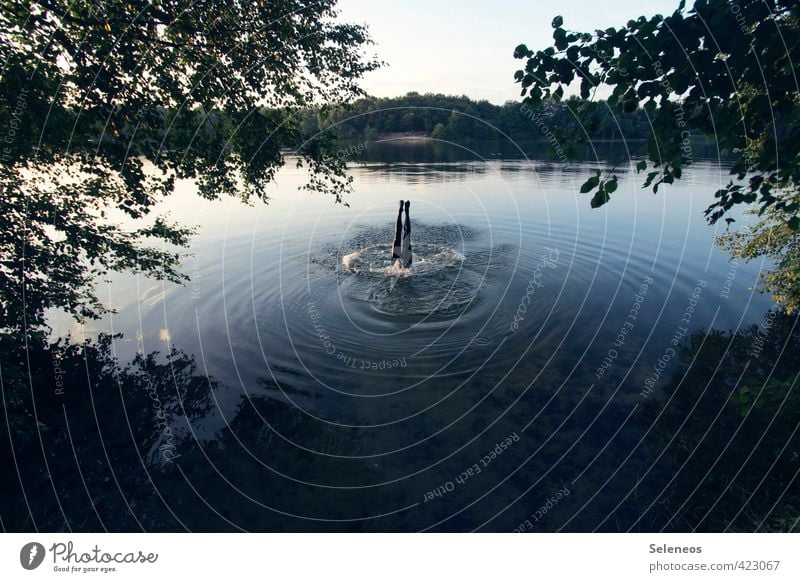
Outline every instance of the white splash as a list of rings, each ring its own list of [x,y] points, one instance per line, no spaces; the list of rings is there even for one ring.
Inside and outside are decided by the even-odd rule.
[[[454,249],[423,244],[418,246],[415,250],[412,266],[407,268],[401,266],[399,260],[391,260],[389,250],[383,245],[376,245],[363,248],[345,255],[341,259],[341,263],[346,272],[379,275],[396,279],[414,276],[426,276],[448,268],[457,267],[466,260],[464,255]]]
[[[342,264],[346,270],[350,270],[352,266],[353,261],[358,259],[361,255],[361,251],[356,251],[346,255],[342,259]]]

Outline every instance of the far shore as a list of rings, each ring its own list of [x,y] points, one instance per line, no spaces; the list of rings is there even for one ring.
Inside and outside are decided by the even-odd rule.
[[[431,141],[450,141],[448,140],[441,140],[421,132],[392,132],[379,134],[373,139],[368,139],[361,143],[385,143],[389,142],[402,143],[411,143]],[[473,142],[506,142],[535,143],[550,144],[549,140],[545,139],[504,139],[500,137],[495,139],[469,138],[465,138],[464,141]],[[607,144],[644,143],[649,140],[645,138],[633,138],[629,139],[591,139],[589,143],[600,144]],[[696,135],[692,137],[692,141],[696,143],[713,143],[715,141],[704,136]],[[346,141],[355,143],[357,140],[352,139]]]
[[[382,142],[394,141],[405,142],[412,142],[427,141],[432,139],[429,135],[423,132],[388,132],[386,133],[379,133],[375,140],[369,140],[367,141]]]

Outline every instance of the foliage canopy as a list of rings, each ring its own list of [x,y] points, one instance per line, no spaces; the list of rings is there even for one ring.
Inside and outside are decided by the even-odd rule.
[[[291,0],[240,2],[233,0],[90,1],[32,0],[13,2],[0,2],[0,124],[5,131],[0,172],[0,248],[3,256],[0,271],[0,330],[43,327],[46,308],[64,308],[79,317],[97,317],[105,309],[92,290],[93,281],[110,270],[129,270],[172,280],[182,280],[176,246],[185,244],[192,230],[151,214],[157,203],[172,192],[177,179],[190,178],[197,182],[200,195],[211,199],[230,194],[244,199],[265,198],[264,189],[284,162],[282,149],[298,142],[297,111],[331,101],[344,102],[363,94],[357,81],[381,63],[361,53],[370,40],[364,27],[336,21],[335,0]],[[307,189],[333,192],[339,201],[349,185],[342,162],[326,150],[324,141],[318,140],[299,148],[300,162],[313,170]],[[124,227],[120,216],[135,221],[136,227]]]
[[[560,100],[568,87],[578,87],[584,100],[571,109],[578,120],[586,119],[600,105],[591,99],[601,87],[611,92],[603,105],[618,115],[644,108],[652,128],[645,156],[634,165],[636,173],[647,172],[643,185],[657,193],[659,186],[680,179],[685,168],[693,163],[692,133],[701,133],[714,139],[719,150],[738,153],[728,183],[718,190],[704,214],[714,224],[736,205],[751,205],[765,222],[747,232],[723,237],[721,243],[736,256],[749,260],[761,256],[776,260],[777,266],[762,277],[762,287],[790,311],[800,308],[800,269],[796,251],[800,234],[800,90],[796,66],[800,63],[800,4],[794,0],[697,0],[690,11],[683,0],[670,16],[640,17],[621,27],[582,33],[566,29],[562,17],[553,18],[553,46],[535,52],[520,44],[513,53],[526,64],[515,75],[527,103],[535,106],[548,99]],[[611,176],[594,175],[585,182],[581,192],[594,193],[590,206],[599,207],[609,202],[617,184],[613,171]],[[588,140],[586,133],[567,130],[558,137],[569,144]],[[728,226],[736,219],[726,216]]]
[[[682,0],[677,10],[669,16],[638,17],[622,27],[586,32],[569,31],[560,16],[553,19],[553,46],[535,52],[522,45],[517,46],[514,57],[525,60],[524,68],[515,73],[526,102],[534,106],[547,99],[560,100],[569,86],[579,86],[581,97],[589,100],[601,86],[611,90],[605,104],[618,115],[643,107],[649,115],[652,131],[645,158],[635,166],[637,172],[648,172],[643,185],[657,191],[659,186],[681,178],[684,168],[692,163],[690,130],[714,137],[720,149],[742,154],[731,170],[732,180],[716,193],[716,201],[705,211],[710,221],[715,222],[737,203],[757,204],[762,211],[774,206],[794,231],[798,229],[800,166],[800,96],[796,67],[800,59],[800,4],[792,0],[698,0],[690,11]],[[607,178],[593,180],[588,191],[595,191],[593,206],[600,206],[610,200]],[[587,101],[572,110],[579,119],[588,116],[598,105]],[[579,142],[587,138],[576,131],[561,139]]]

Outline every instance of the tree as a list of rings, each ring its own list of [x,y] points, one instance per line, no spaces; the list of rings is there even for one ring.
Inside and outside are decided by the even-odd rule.
[[[663,458],[650,477],[656,485],[657,494],[639,520],[644,530],[717,532],[796,531],[800,523],[800,484],[797,477],[800,466],[800,440],[797,429],[800,418],[800,393],[798,389],[800,362],[800,335],[796,317],[774,311],[766,313],[761,324],[737,330],[700,330],[690,336],[677,352],[678,367],[659,397],[646,401],[640,409],[640,420],[653,429],[647,441]]]
[[[745,238],[722,239],[736,255],[751,258],[797,248],[800,228],[800,86],[795,68],[800,60],[800,4],[793,0],[698,0],[688,12],[683,0],[671,16],[640,17],[619,28],[582,32],[567,30],[560,15],[552,20],[554,46],[535,52],[522,45],[517,46],[514,57],[525,60],[525,67],[514,74],[527,104],[536,105],[547,99],[560,100],[569,86],[578,89],[585,100],[568,104],[578,120],[587,120],[599,107],[589,99],[602,87],[611,91],[605,105],[614,116],[644,108],[652,128],[646,155],[634,165],[637,172],[648,172],[643,184],[657,192],[660,185],[673,183],[693,161],[692,133],[697,132],[715,139],[719,150],[738,153],[729,182],[715,193],[715,201],[704,211],[710,223],[716,222],[737,204],[752,205],[769,222],[756,228],[749,243]],[[795,250],[764,279],[764,287],[787,305],[797,305],[800,270]],[[599,173],[585,181],[581,192],[593,192],[592,208],[606,204],[616,188],[616,176]],[[559,134],[560,141],[585,142],[588,136],[574,131]],[[769,231],[780,235],[776,240],[764,236]],[[728,224],[736,221],[726,216]]]
[[[645,159],[636,164],[637,173],[649,170],[644,185],[657,192],[659,186],[681,178],[683,169],[692,163],[690,132],[697,131],[716,139],[720,149],[741,154],[731,171],[733,177],[705,213],[713,223],[736,203],[757,204],[762,211],[772,207],[781,212],[792,230],[798,230],[798,184],[800,180],[800,89],[794,65],[800,61],[800,5],[792,0],[698,0],[688,12],[683,1],[671,16],[640,17],[619,28],[582,32],[568,31],[559,15],[552,21],[554,46],[535,52],[520,44],[513,53],[526,64],[514,74],[527,104],[534,106],[549,98],[560,100],[569,86],[579,86],[581,97],[589,100],[601,86],[612,90],[605,104],[615,116],[641,107],[647,112],[653,128]],[[598,207],[608,201],[611,193],[607,187],[611,178],[603,177],[590,183]],[[588,118],[598,107],[591,100],[571,108],[577,118]],[[561,139],[586,141],[578,131]]]
[[[284,162],[283,148],[299,144],[300,163],[312,170],[307,189],[333,192],[339,202],[350,185],[342,164],[322,139],[301,143],[302,109],[330,102],[346,102],[363,93],[357,81],[380,63],[361,54],[369,39],[364,27],[336,22],[335,0],[281,0],[264,2],[161,0],[108,0],[103,2],[54,0],[1,1],[0,8],[0,123],[5,131],[0,172],[0,307],[0,330],[10,332],[43,327],[47,308],[63,308],[80,318],[100,316],[105,309],[92,290],[94,280],[111,270],[128,270],[177,281],[185,279],[178,269],[180,246],[186,243],[192,229],[152,215],[157,202],[171,193],[176,179],[191,178],[198,182],[200,195],[210,199],[232,194],[244,200],[265,199],[264,188]],[[138,224],[129,229],[111,217],[120,212]]]
[[[485,101],[475,101],[463,96],[410,93],[404,96],[389,98],[365,97],[346,107],[330,107],[321,116],[320,131],[344,141],[370,141],[366,127],[376,128],[376,133],[422,132],[433,137],[455,141],[490,140],[543,141],[541,120],[546,118],[550,126],[566,128],[579,126],[568,110],[569,103],[544,102],[535,110],[521,108],[518,103],[509,102],[501,106]],[[598,109],[584,127],[591,139],[644,139],[650,134],[642,109],[617,117],[618,127],[604,122],[608,112]]]
[[[761,273],[761,291],[768,293],[790,313],[794,313],[800,309],[800,236],[790,228],[779,213],[771,209],[766,211],[760,221],[742,231],[727,232],[718,239],[719,244],[737,258],[749,261],[764,256],[776,266]]]

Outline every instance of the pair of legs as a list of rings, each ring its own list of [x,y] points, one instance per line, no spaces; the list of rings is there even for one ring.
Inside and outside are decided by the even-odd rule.
[[[393,247],[392,252],[392,262],[404,268],[410,268],[412,264],[412,252],[410,235],[411,231],[410,217],[409,214],[410,201],[406,201],[400,200]],[[405,209],[405,221],[401,220]]]

